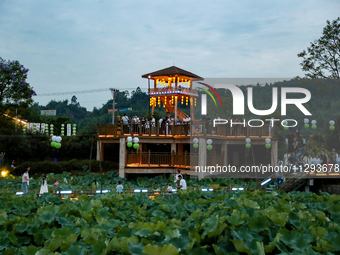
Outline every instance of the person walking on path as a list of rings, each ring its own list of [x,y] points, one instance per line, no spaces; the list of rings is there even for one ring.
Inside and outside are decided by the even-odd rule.
[[[28,178],[28,173],[30,170],[30,166],[27,166],[26,170],[22,177],[22,186],[24,194],[27,194],[28,192],[28,186],[27,184],[29,180],[33,180]]]

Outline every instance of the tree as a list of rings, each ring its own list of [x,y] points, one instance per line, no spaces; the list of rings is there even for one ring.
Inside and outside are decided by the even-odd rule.
[[[0,57],[0,114],[2,114],[12,106],[27,108],[33,101],[31,97],[37,95],[33,89],[26,80],[29,69],[27,69],[17,61],[6,61]]]
[[[310,47],[298,54],[298,57],[303,59],[300,65],[302,66],[302,70],[306,72],[306,78],[323,78],[340,79],[340,17],[335,20],[331,22],[327,20],[327,26],[323,30],[323,35],[319,39],[312,42]]]
[[[74,94],[71,99],[71,104],[75,105],[78,104],[77,99],[77,98]]]

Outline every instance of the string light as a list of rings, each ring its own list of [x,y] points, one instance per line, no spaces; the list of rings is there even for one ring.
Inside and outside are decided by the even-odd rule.
[[[194,105],[196,108],[196,97],[194,100]]]
[[[165,100],[164,104],[166,105],[167,100],[167,96],[165,96]]]

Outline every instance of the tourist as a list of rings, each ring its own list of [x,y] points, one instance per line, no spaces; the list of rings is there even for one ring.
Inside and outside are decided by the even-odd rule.
[[[4,165],[4,158],[6,153],[5,152],[1,152],[0,155],[0,167]]]
[[[187,185],[185,180],[183,178],[181,174],[179,174],[178,176],[179,182],[179,186],[178,184],[177,189],[185,190],[187,189]]]
[[[292,152],[291,155],[288,160],[289,164],[294,165],[296,165],[297,161],[296,156],[294,152]]]
[[[170,182],[167,187],[167,191],[168,193],[172,193],[173,189],[172,185],[171,184]]]
[[[14,170],[16,168],[15,161],[14,159],[11,164],[11,168]]]
[[[28,173],[30,170],[30,166],[27,166],[26,170],[22,177],[22,183],[23,193],[26,194],[28,193],[28,181],[32,180],[33,179],[29,179],[28,174]]]
[[[314,161],[314,165],[320,165],[321,164],[321,160],[318,155],[317,153],[316,155],[313,161]]]
[[[304,167],[305,163],[303,159],[303,155],[301,154],[300,154],[297,160],[297,162],[298,166],[303,167]]]
[[[290,153],[286,152],[288,153],[285,153],[283,158],[284,166],[288,166],[289,164],[288,160],[290,156]]]
[[[124,113],[122,118],[123,126],[123,130],[124,134],[130,133],[129,132],[128,128],[129,120],[128,116],[126,116],[126,113]]]
[[[42,181],[42,183],[39,194],[40,194],[40,195],[44,193],[48,193],[48,190],[47,179],[46,175],[44,175]]]
[[[155,133],[156,122],[155,118],[156,117],[152,115],[151,118],[151,133]]]
[[[278,171],[275,172],[276,178],[276,185],[280,185],[282,184],[284,179],[283,172],[283,161],[279,161],[278,164],[279,168],[278,166]]]
[[[340,165],[340,157],[339,153],[336,153],[336,160],[338,165]]]
[[[327,164],[328,162],[328,157],[324,150],[321,150],[321,163],[323,164]]]
[[[150,123],[148,119],[146,119],[145,122],[145,133],[148,134],[149,134],[150,130]]]
[[[306,161],[307,166],[308,165],[312,165],[313,163],[314,162],[312,157],[311,154],[309,154],[305,161]]]
[[[331,153],[330,160],[330,164],[335,165],[337,162],[337,154],[334,148],[333,148]]]
[[[116,190],[118,194],[122,194],[123,190],[123,184],[122,186],[121,181],[118,181],[117,183]]]

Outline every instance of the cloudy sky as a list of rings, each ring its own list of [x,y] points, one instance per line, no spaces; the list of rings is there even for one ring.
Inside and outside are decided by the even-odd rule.
[[[249,0],[233,1],[229,0],[213,1],[189,0],[155,1],[71,0],[67,1],[47,0],[0,0],[0,58],[18,60],[30,70],[28,80],[38,94],[99,89],[111,87],[124,90],[139,87],[147,89],[147,80],[140,78],[143,74],[175,65],[203,77],[258,78],[270,78],[303,76],[296,54],[308,47],[310,42],[320,37],[327,20],[334,20],[339,16],[340,0],[288,0],[284,1],[264,0],[259,1]],[[100,107],[112,96],[108,91],[96,93],[76,95],[80,104],[90,110],[95,106]],[[52,99],[59,100],[70,99],[73,95],[61,96],[37,96],[34,100],[44,105]]]

